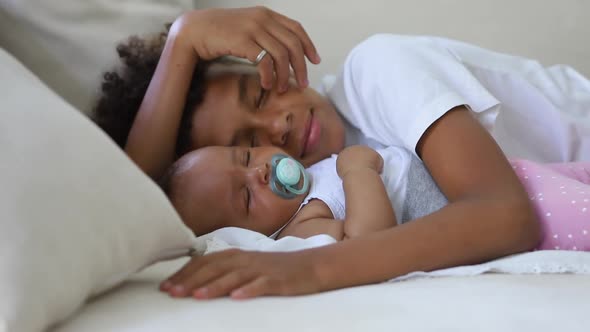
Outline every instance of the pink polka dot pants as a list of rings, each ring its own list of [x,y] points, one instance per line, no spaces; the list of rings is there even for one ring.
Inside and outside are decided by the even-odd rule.
[[[525,187],[541,225],[543,236],[536,250],[575,250],[590,251],[590,162],[547,164],[541,164],[524,160],[513,160],[511,163],[517,175]]]

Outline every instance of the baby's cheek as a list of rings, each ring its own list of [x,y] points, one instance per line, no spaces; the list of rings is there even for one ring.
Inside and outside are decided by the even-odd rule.
[[[268,197],[268,200],[265,205],[265,208],[262,212],[262,220],[264,218],[265,228],[271,232],[274,232],[287,223],[295,213],[299,207],[299,203],[297,199],[284,199],[272,193],[272,197]]]
[[[219,224],[214,221],[215,218],[207,213],[201,211],[195,214],[195,211],[190,210],[186,211],[181,210],[177,210],[183,222],[196,236],[200,236],[206,234],[220,228],[222,228],[226,226]]]
[[[297,198],[293,198],[295,199],[285,200],[287,199],[282,199],[283,203],[283,205],[281,209],[281,214],[280,218],[283,224],[289,221],[298,210],[300,206],[301,201]]]

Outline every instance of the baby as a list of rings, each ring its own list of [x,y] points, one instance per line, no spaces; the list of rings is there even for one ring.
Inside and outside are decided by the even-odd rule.
[[[164,188],[183,220],[198,236],[228,226],[245,228],[276,238],[287,236],[308,237],[319,234],[329,234],[338,241],[389,228],[434,212],[448,203],[421,161],[406,149],[391,147],[376,151],[364,146],[353,146],[304,170],[300,164],[276,147],[209,147],[194,151],[184,156],[174,164],[162,182]],[[545,235],[537,249],[590,250],[590,237],[588,233],[590,216],[590,174],[588,165],[583,163],[555,164],[542,165],[529,161],[517,160],[510,163],[529,194]]]
[[[308,237],[318,234],[328,234],[339,240],[381,230],[435,211],[445,205],[446,200],[420,161],[402,148],[392,147],[377,151],[363,146],[353,146],[304,170],[302,166],[277,147],[208,147],[191,152],[176,162],[166,176],[163,187],[186,224],[199,236],[223,227],[233,226],[253,230],[275,238],[286,236]],[[415,192],[410,188],[421,188],[422,193]]]

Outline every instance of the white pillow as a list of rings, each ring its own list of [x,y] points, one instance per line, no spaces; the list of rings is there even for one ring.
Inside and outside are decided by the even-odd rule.
[[[0,45],[15,56],[48,85],[77,108],[86,113],[90,111],[98,91],[102,72],[109,69],[119,61],[115,49],[117,43],[124,40],[130,35],[140,35],[163,31],[165,23],[171,22],[184,11],[192,8],[192,0],[9,0],[0,0]]]
[[[160,189],[132,163],[120,149],[96,126],[50,90],[11,56],[0,48],[0,295],[0,331],[19,332],[40,331],[70,315],[90,296],[104,291],[119,283],[131,274],[157,260],[174,257],[187,253],[194,238],[190,231],[182,222]]]

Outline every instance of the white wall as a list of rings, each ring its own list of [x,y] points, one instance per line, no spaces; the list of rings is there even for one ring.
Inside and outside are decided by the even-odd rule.
[[[319,0],[282,1],[278,0],[257,1],[241,0],[195,0],[196,7],[235,7],[263,5],[280,12],[301,22],[313,39],[323,59],[322,65],[310,69],[311,82],[316,83],[323,74],[336,71],[349,49],[367,36],[379,32],[440,35],[463,40],[500,51],[536,58],[546,64],[565,63],[572,65],[587,76],[590,76],[590,1],[580,0],[450,0],[443,1],[425,0],[367,0],[353,1]]]

